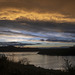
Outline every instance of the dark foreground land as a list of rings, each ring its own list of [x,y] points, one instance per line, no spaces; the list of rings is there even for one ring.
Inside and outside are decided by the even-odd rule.
[[[57,70],[53,70],[45,69],[38,67],[36,67],[33,65],[26,64],[28,65],[21,64],[21,62],[16,62],[18,63],[14,62],[7,60],[8,59],[4,56],[0,56],[0,75],[75,75],[75,70],[71,68],[71,69],[65,71]]]
[[[74,47],[64,48],[24,48],[11,46],[8,46],[4,47],[0,47],[0,52],[31,52],[38,51],[38,54],[47,55],[60,56],[75,56],[75,45]]]

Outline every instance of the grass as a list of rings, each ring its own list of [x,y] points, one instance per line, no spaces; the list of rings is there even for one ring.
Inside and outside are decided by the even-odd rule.
[[[1,56],[0,57],[0,75],[75,75],[75,70],[68,71],[54,70],[45,69],[40,67],[37,67],[33,65],[28,64],[24,65],[24,64],[20,62],[16,62],[10,61],[6,58],[8,57],[5,57],[5,55]]]

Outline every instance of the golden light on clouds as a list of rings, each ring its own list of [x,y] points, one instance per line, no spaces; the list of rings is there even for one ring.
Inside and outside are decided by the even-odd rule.
[[[67,16],[62,14],[56,13],[45,13],[33,12],[35,11],[31,12],[26,11],[19,9],[13,9],[9,8],[11,9],[4,9],[0,11],[0,20],[13,20],[20,19],[24,20],[27,19],[37,21],[35,20],[42,21],[48,21],[61,22],[75,22],[75,18],[70,18],[70,17],[68,14]]]

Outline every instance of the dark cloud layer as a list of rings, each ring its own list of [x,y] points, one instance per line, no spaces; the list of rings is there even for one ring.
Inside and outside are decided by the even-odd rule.
[[[24,9],[25,11],[25,9],[29,11],[33,11],[34,9],[34,11],[45,12],[55,12],[53,13],[58,12],[65,14],[69,15],[67,14],[69,14],[75,17],[75,8],[74,10],[75,4],[75,0],[0,0],[0,8],[13,8]]]
[[[75,33],[75,25],[71,23],[53,23],[53,22],[44,22],[44,21],[28,21],[28,20],[24,20],[24,21],[10,21],[10,20],[0,20],[0,27],[1,29],[3,28],[8,28],[10,30],[10,27],[11,29],[16,29],[16,30],[26,30],[26,31],[31,31],[31,32],[64,32],[64,33],[67,32],[67,33]],[[1,27],[3,27],[1,28]],[[4,30],[5,30],[5,29]],[[6,30],[7,30],[7,29]]]
[[[71,23],[57,23],[49,22],[39,21],[25,20],[18,20],[14,21],[8,20],[0,20],[0,37],[1,39],[4,38],[3,40],[3,42],[5,38],[6,40],[9,39],[14,39],[12,40],[17,39],[15,40],[20,39],[27,40],[25,39],[30,40],[37,40],[42,41],[42,40],[39,39],[43,39],[43,40],[43,43],[45,39],[48,43],[48,41],[51,42],[49,41],[58,42],[75,42],[75,25]],[[2,36],[3,35],[5,36]]]

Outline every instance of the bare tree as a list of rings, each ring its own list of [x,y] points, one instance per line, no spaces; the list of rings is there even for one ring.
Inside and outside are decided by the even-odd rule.
[[[73,71],[74,69],[73,65],[72,65],[71,61],[67,60],[69,59],[64,59],[65,63],[64,67],[66,71]]]

